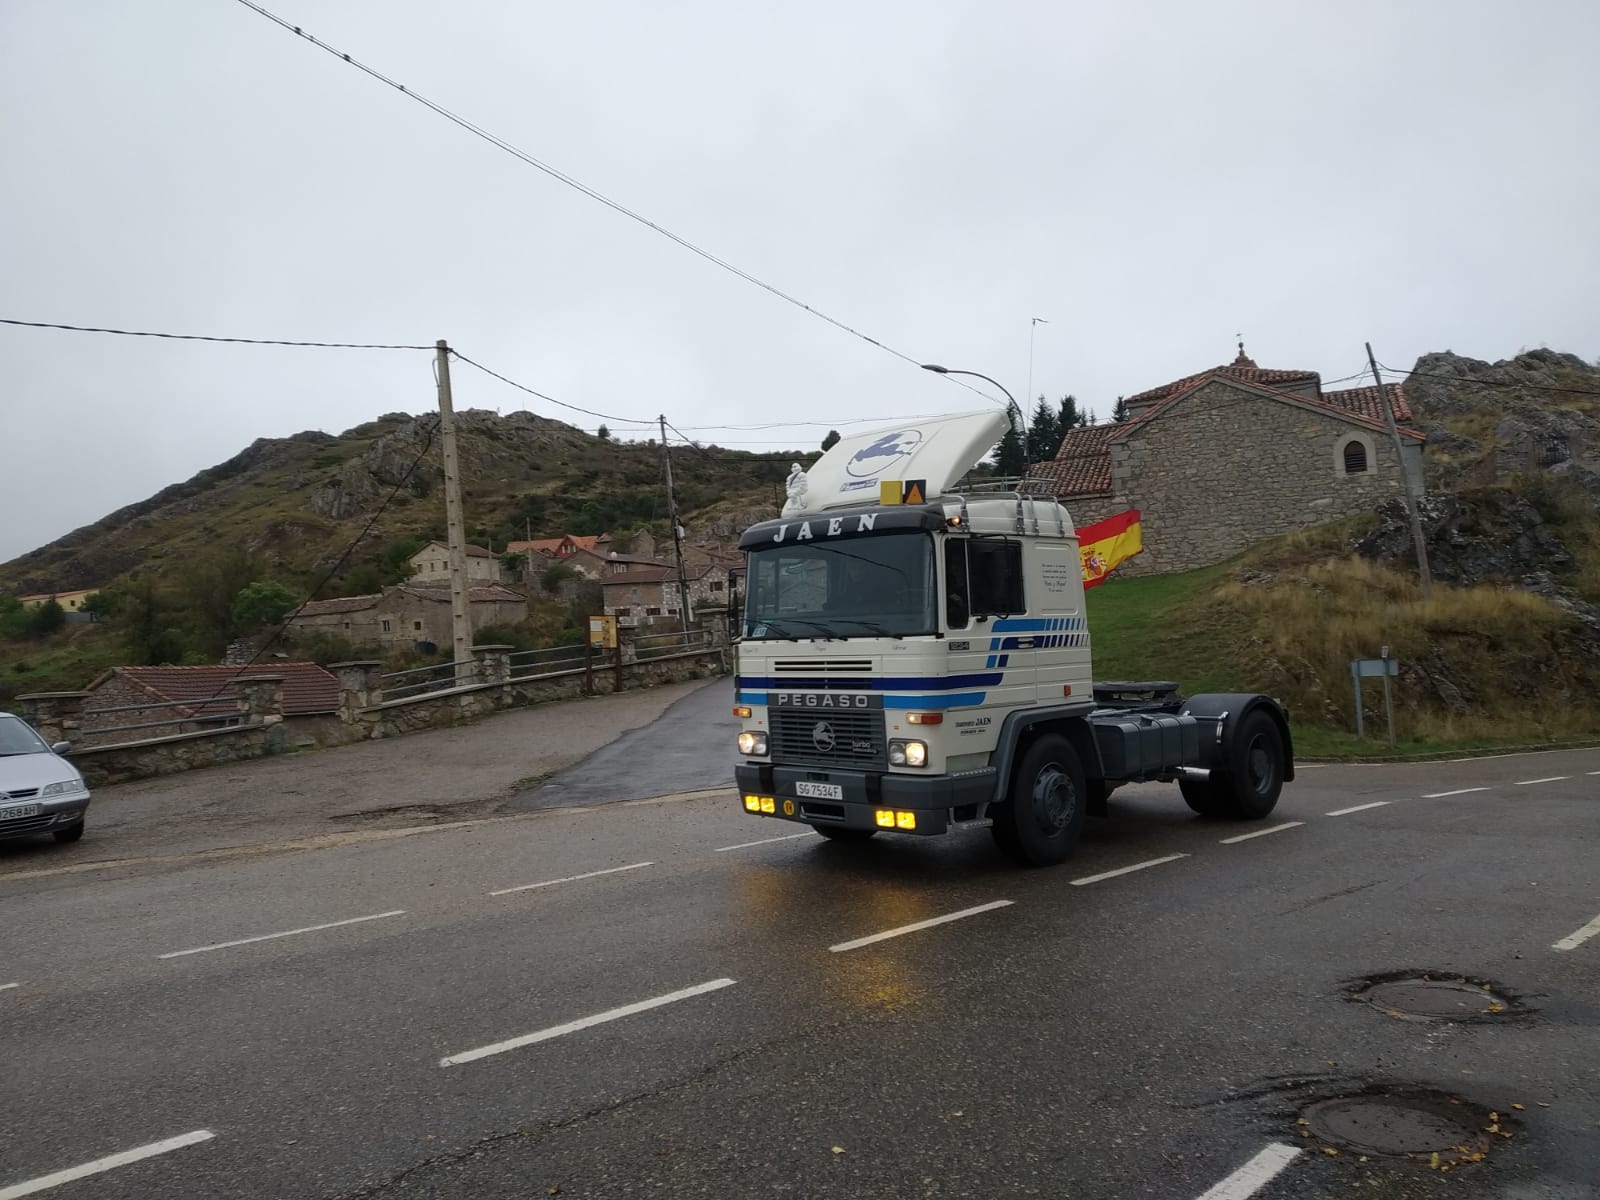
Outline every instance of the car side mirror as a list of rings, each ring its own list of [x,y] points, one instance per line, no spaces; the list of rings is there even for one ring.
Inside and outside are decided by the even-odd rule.
[[[73,744],[69,741],[60,741],[51,746],[52,752],[58,755],[64,755],[70,751]]]

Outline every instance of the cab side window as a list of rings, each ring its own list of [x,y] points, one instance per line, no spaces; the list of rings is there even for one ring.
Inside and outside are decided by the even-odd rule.
[[[980,539],[949,539],[945,545],[946,591],[946,616],[948,629],[963,629],[975,618],[1012,615],[1026,611],[1023,583],[1021,544],[1015,541]]]
[[[1023,583],[1021,545],[1013,540],[971,540],[967,551],[970,586],[971,612],[973,616],[1008,616],[1026,611]]]

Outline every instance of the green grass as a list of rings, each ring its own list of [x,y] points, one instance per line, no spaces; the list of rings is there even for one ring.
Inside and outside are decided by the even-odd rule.
[[[1216,652],[1221,629],[1197,634],[1192,625],[1193,608],[1229,575],[1226,565],[1178,574],[1112,579],[1085,593],[1095,676],[1101,680],[1176,680],[1186,692],[1235,690],[1242,684],[1235,669]]]
[[[15,708],[16,696],[36,692],[80,690],[102,672],[126,662],[126,652],[120,640],[108,626],[97,623],[69,623],[56,633],[38,641],[0,641],[0,708]]]

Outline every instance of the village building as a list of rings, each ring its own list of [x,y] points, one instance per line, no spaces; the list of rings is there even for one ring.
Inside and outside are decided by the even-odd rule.
[[[1221,561],[1262,540],[1374,509],[1381,501],[1404,493],[1404,472],[1385,422],[1384,397],[1376,386],[1325,390],[1318,372],[1259,368],[1241,346],[1233,362],[1126,397],[1127,421],[1084,427],[1067,433],[1054,460],[1033,470],[1049,481],[1079,528],[1134,507],[1142,513],[1144,552],[1117,568],[1120,575],[1186,570]],[[1406,426],[1412,417],[1400,384],[1385,385],[1397,421],[1407,470],[1420,488],[1423,434]]]
[[[289,615],[286,622],[291,632],[320,632],[336,636],[357,645],[389,648],[450,646],[452,641],[450,592],[447,588],[428,588],[408,584],[391,587],[377,594],[309,601]],[[468,588],[471,629],[519,624],[528,618],[528,598],[506,587],[493,585]]]
[[[412,555],[409,561],[411,572],[409,578],[412,583],[426,585],[448,585],[450,581],[449,548],[445,542],[432,541]],[[491,550],[475,545],[466,546],[468,582],[474,584],[493,584],[504,581],[500,559]]]

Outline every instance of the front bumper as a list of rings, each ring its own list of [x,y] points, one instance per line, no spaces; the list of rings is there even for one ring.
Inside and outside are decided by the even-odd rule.
[[[0,841],[12,838],[48,833],[69,827],[84,819],[91,800],[90,794],[86,791],[43,800],[32,798],[16,798],[0,800],[0,809],[36,804],[41,811],[33,816],[0,820]]]
[[[830,825],[863,830],[880,828],[875,813],[884,809],[916,813],[916,829],[895,831],[927,835],[943,834],[955,823],[979,819],[994,796],[995,776],[991,769],[954,775],[866,772],[747,762],[736,764],[735,774],[740,796],[756,795],[775,799],[775,812],[765,815],[814,826]],[[841,798],[801,797],[798,785],[803,782],[839,786]]]

